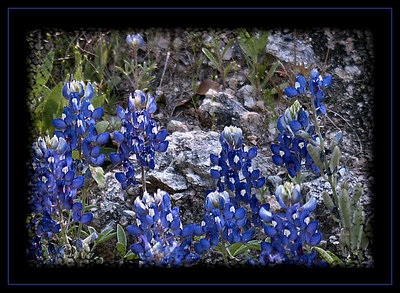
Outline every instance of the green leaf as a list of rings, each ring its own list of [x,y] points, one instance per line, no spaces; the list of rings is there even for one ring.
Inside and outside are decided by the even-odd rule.
[[[351,227],[351,210],[348,192],[346,188],[342,188],[340,194],[339,205],[339,209],[342,222],[343,226],[347,229],[349,230]]]
[[[115,232],[112,233],[104,235],[101,238],[100,236],[96,243],[99,244],[108,240],[116,236],[117,233]]]
[[[211,52],[206,48],[202,48],[202,51],[207,57],[214,65],[218,70],[220,68],[219,64],[216,60]]]
[[[43,106],[41,115],[41,121],[39,121],[40,130],[43,135],[47,130],[51,137],[54,130],[55,130],[54,126],[52,122],[53,118],[56,118],[56,114],[63,99],[62,94],[62,90],[63,84],[61,81],[51,92],[49,95],[44,97]]]
[[[221,58],[223,59],[224,56],[229,47],[231,47],[233,45],[234,39],[231,39],[226,45],[223,51],[222,50]]]
[[[123,228],[120,224],[117,224],[117,238],[118,242],[123,244],[124,246],[125,248],[127,244],[127,242],[126,235]]]
[[[236,243],[229,247],[228,248],[227,250],[232,254],[230,255],[236,256],[250,249],[254,249],[261,250],[260,243],[262,242],[257,240],[253,240],[245,243]],[[240,245],[235,245],[235,244],[239,244]]]
[[[136,254],[131,251],[133,250],[127,250],[129,251],[125,254],[124,258],[126,258],[128,260],[138,259],[139,258],[137,254],[136,256]]]
[[[109,153],[113,152],[117,152],[117,148],[109,147],[101,147],[101,153],[103,153],[107,156],[105,157],[108,157]]]
[[[89,211],[94,208],[97,208],[97,205],[89,205],[85,206],[85,207],[83,211],[84,212]]]
[[[97,108],[103,106],[106,98],[106,94],[104,94],[102,95],[93,97],[91,101],[92,104],[94,108]]]
[[[90,166],[90,168],[92,175],[93,178],[97,183],[99,187],[104,187],[104,171],[102,167],[96,167]]]
[[[363,224],[365,216],[364,213],[363,208],[361,204],[359,204],[357,209],[354,211],[353,218],[353,225],[351,231],[351,250],[353,251],[357,251],[360,247],[363,231]]]
[[[38,70],[35,79],[35,83],[31,93],[32,98],[33,97],[37,97],[40,93],[42,89],[42,88],[47,82],[51,74],[51,73],[53,66],[55,52],[53,50],[49,52],[40,68]]]
[[[118,242],[117,242],[116,246],[119,253],[121,257],[124,257],[126,253],[126,245],[125,247],[122,243]]]
[[[318,251],[321,255],[328,263],[330,266],[334,266],[343,264],[343,263],[336,255],[329,251],[327,251],[319,247],[314,247],[314,249]]]
[[[226,78],[228,74],[232,67],[235,63],[231,62],[233,63],[230,63],[226,68],[225,66],[224,72],[224,74],[223,72],[225,78]]]
[[[106,131],[107,127],[109,126],[109,122],[106,120],[101,121],[97,122],[95,126],[96,126],[96,131],[97,129],[98,133],[104,133],[102,132]]]

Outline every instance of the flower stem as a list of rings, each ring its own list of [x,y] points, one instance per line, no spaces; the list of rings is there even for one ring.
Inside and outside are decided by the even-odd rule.
[[[228,268],[229,266],[229,264],[227,256],[227,252],[224,239],[222,238],[222,234],[220,238],[221,240],[221,247],[224,263]]]
[[[59,198],[57,196],[57,207],[59,212],[60,218],[61,232],[63,236],[65,244],[69,244],[67,235],[65,230],[66,228],[64,224],[64,222],[62,210]]]
[[[142,186],[143,194],[147,191],[146,188],[146,183],[145,174],[145,170],[143,166],[141,164],[141,171],[142,175],[141,173],[142,179]]]
[[[326,170],[330,169],[329,168],[329,165],[326,156],[325,152],[324,141],[322,137],[319,125],[317,120],[317,116],[313,98],[311,98],[311,104],[313,113],[314,121],[313,121],[316,128],[316,131],[320,141],[320,146],[323,156],[323,163]],[[338,206],[339,202],[338,196],[337,195],[336,188],[335,184],[332,179],[332,175],[328,175],[327,178],[324,173],[323,175],[323,169],[321,173],[321,174],[324,179],[329,183],[332,189],[333,195],[335,202],[336,206]],[[331,213],[332,216],[335,221],[340,223],[340,221]]]

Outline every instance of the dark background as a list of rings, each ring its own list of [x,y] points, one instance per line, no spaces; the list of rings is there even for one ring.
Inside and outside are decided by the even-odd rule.
[[[7,9],[8,29],[2,31],[8,36],[8,99],[3,96],[2,100],[8,102],[8,114],[2,117],[8,117],[8,163],[7,198],[3,200],[4,216],[9,215],[2,223],[8,223],[9,235],[6,235],[7,227],[2,229],[2,240],[8,239],[9,253],[2,253],[2,264],[6,265],[8,256],[8,283],[13,284],[100,284],[152,284],[156,283],[199,284],[288,284],[387,284],[392,282],[392,264],[396,265],[393,253],[397,253],[395,248],[391,252],[391,228],[393,207],[398,206],[398,201],[391,189],[391,124],[391,79],[392,75],[391,44],[391,9],[367,9],[342,7],[341,9],[324,8],[318,9],[260,9],[262,2],[246,2],[246,6],[254,4],[257,9],[201,9],[62,9],[21,9],[14,5],[8,5],[14,9]],[[347,29],[368,29],[373,32],[375,53],[375,102],[374,114],[375,120],[374,147],[375,185],[372,190],[375,196],[374,259],[374,267],[367,269],[349,269],[281,267],[267,268],[242,268],[228,269],[224,267],[210,268],[199,267],[180,269],[142,269],[99,266],[91,269],[41,268],[33,268],[27,265],[25,251],[27,240],[26,235],[25,220],[27,212],[27,163],[29,159],[29,147],[32,143],[29,133],[30,118],[25,105],[28,87],[26,61],[28,54],[25,38],[27,32],[34,29],[54,28],[67,30],[92,29],[125,29],[129,27],[134,28],[159,27],[212,27],[227,28],[242,27],[275,28],[279,27],[298,28],[333,27]],[[289,6],[297,6],[294,2],[284,3]],[[113,3],[124,7],[128,3]],[[163,2],[151,4],[162,6]],[[131,3],[139,8],[140,3]],[[209,5],[206,1],[201,5]],[[3,45],[7,42],[3,37]]]

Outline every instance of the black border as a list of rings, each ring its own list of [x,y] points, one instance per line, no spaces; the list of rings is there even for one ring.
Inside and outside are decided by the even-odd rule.
[[[261,284],[391,284],[391,265],[390,226],[391,219],[390,200],[390,164],[388,160],[390,131],[390,69],[391,13],[391,9],[270,9],[163,9],[140,10],[122,9],[58,9],[8,9],[9,31],[9,98],[9,156],[10,162],[9,177],[9,213],[10,235],[8,282],[12,284],[33,284],[37,283],[68,284],[156,284]],[[125,29],[131,27],[215,27],[228,28],[237,26],[275,28],[279,27],[298,28],[333,27],[347,29],[371,29],[375,38],[375,64],[376,106],[374,110],[375,122],[375,180],[374,193],[379,200],[375,200],[375,247],[374,251],[375,265],[372,269],[310,269],[288,268],[259,269],[241,268],[228,269],[219,268],[151,269],[143,270],[112,267],[97,267],[93,269],[35,269],[27,266],[24,252],[26,243],[21,234],[25,226],[23,213],[26,187],[21,186],[21,175],[28,158],[27,146],[29,134],[26,126],[30,123],[29,116],[23,104],[26,95],[27,81],[25,58],[27,49],[24,38],[27,31],[36,28],[57,28],[67,30],[87,28],[106,28]]]

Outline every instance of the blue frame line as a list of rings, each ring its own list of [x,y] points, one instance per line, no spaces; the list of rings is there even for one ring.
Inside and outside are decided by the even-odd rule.
[[[10,285],[75,285],[164,285],[230,285],[285,285],[291,286],[296,285],[378,285],[393,285],[393,8],[391,7],[8,7],[7,12],[7,284]],[[390,152],[391,160],[390,168],[391,172],[390,176],[391,180],[390,186],[391,190],[391,240],[390,244],[391,248],[391,269],[390,284],[384,283],[370,284],[366,283],[356,284],[343,284],[333,283],[315,284],[311,283],[289,284],[267,284],[236,284],[226,283],[214,284],[194,283],[186,284],[180,283],[154,284],[142,283],[144,284],[116,283],[118,284],[110,283],[78,284],[64,283],[54,284],[40,283],[36,284],[20,283],[10,283],[10,244],[9,240],[10,224],[9,218],[10,208],[9,198],[10,192],[9,186],[10,172],[10,163],[9,159],[10,155],[10,142],[9,138],[10,130],[10,114],[9,110],[10,92],[10,26],[10,10],[127,10],[125,9],[134,10],[200,10],[289,10],[295,9],[298,10],[390,10],[391,24],[390,32],[391,38],[390,46],[391,76],[390,81],[391,107],[390,116],[391,128],[390,126],[391,138]]]

